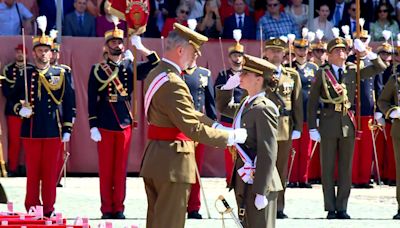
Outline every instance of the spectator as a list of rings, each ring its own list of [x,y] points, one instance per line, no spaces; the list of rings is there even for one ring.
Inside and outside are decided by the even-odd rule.
[[[21,34],[21,28],[24,26],[26,35],[31,33],[31,21],[33,16],[31,12],[21,3],[16,3],[15,0],[4,0],[4,2],[0,3],[0,35],[17,35]]]
[[[49,34],[50,29],[56,29],[56,25],[57,7],[57,1],[55,0],[38,0],[39,15],[43,15],[46,16],[47,20],[47,24],[46,33]],[[74,0],[63,0],[63,4],[62,8],[63,16],[64,17],[68,14],[74,11]]]
[[[190,10],[188,5],[186,3],[182,3],[184,4],[180,4],[177,8],[176,13],[177,16],[174,18],[167,18],[166,20],[163,28],[161,34],[163,37],[167,37],[169,33],[169,32],[173,30],[173,24],[176,22],[185,26],[187,26],[187,21],[189,13],[190,15]]]
[[[255,0],[254,7],[254,12],[253,16],[256,23],[258,23],[259,19],[265,14],[266,10],[266,0]]]
[[[188,19],[199,19],[203,17],[204,15],[204,8],[206,1],[207,0],[183,0],[184,2],[188,4],[188,5],[191,10],[190,14],[188,17]],[[219,0],[215,0],[219,2],[219,4],[220,4]]]
[[[107,0],[103,0],[100,6],[100,12],[101,16],[98,16],[96,19],[96,36],[99,37],[104,37],[106,31],[108,31],[114,29],[115,26],[111,18],[112,15],[108,12],[110,11],[104,7],[105,1]],[[124,34],[126,34],[127,26],[125,21],[120,21],[118,25],[118,28],[124,31]]]
[[[206,0],[206,3],[204,7],[204,17],[200,19],[200,22],[197,28],[198,32],[210,38],[217,38],[221,36],[222,30],[222,26],[221,19],[219,15],[219,11],[218,7],[217,2],[216,0]]]
[[[234,6],[234,1],[236,0],[220,0],[220,4],[219,11],[221,18],[221,22],[224,24],[225,19],[229,17],[230,16],[235,13]],[[245,14],[248,15],[249,15],[249,11],[247,6],[246,4],[245,10]]]
[[[74,5],[75,11],[67,15],[66,16],[64,22],[64,31],[63,35],[68,36],[91,37],[96,36],[96,31],[95,18],[87,12],[87,0],[75,0]]]
[[[310,26],[310,31],[316,32],[318,29],[324,32],[324,39],[325,41],[329,41],[334,38],[332,31],[333,25],[327,18],[328,18],[330,14],[330,10],[327,4],[321,4],[317,10],[316,10],[319,16],[313,19]]]
[[[394,7],[393,9],[394,1],[392,0],[362,0],[361,3],[362,9],[360,13],[361,15],[359,16],[365,19],[367,23],[371,23],[377,20],[378,19],[375,13],[377,10],[380,4],[386,3],[389,7],[391,10],[391,12],[394,12]],[[393,5],[389,2],[393,1]]]
[[[164,25],[165,19],[168,15],[168,11],[165,4],[167,0],[150,0],[150,10],[149,19],[147,23],[146,32],[144,33],[144,37],[149,37],[158,38],[161,36],[161,32]]]
[[[392,17],[390,9],[387,4],[380,4],[376,12],[377,21],[376,21],[370,25],[370,30],[371,40],[374,41],[384,41],[384,39],[382,35],[382,31],[384,30],[388,30],[392,32],[392,36],[396,36],[399,32],[399,28],[398,24]]]
[[[349,7],[347,7],[347,15],[349,16],[344,17],[344,18],[339,24],[339,28],[340,28],[345,25],[348,25],[350,29],[350,34],[353,38],[353,35],[356,31],[356,9],[356,4],[354,0],[350,3],[349,2]],[[367,23],[365,23],[364,28],[365,30],[369,30],[369,24]]]
[[[294,20],[291,16],[284,12],[280,12],[280,4],[279,0],[267,0],[267,11],[263,17],[259,21],[257,27],[257,39],[264,39],[262,40],[268,39],[271,37],[276,37],[285,36],[290,33],[295,34],[299,38],[299,31],[297,30],[297,26]],[[262,34],[260,33],[262,28]]]
[[[333,12],[328,19],[329,20],[330,20],[335,27],[338,27],[340,23],[342,20],[346,20],[346,17],[348,17],[347,11],[348,5],[345,5],[345,1],[343,0],[335,0],[334,4],[330,6],[330,10]]]
[[[308,18],[308,5],[304,4],[303,5],[303,0],[291,0],[291,2],[292,4],[285,7],[285,12],[293,18],[298,27],[298,31],[301,31],[302,28],[306,26],[307,26]]]
[[[255,29],[255,23],[251,17],[246,15],[245,13],[246,5],[244,1],[245,0],[234,0],[234,11],[235,13],[227,18],[226,19],[224,23],[223,34],[223,38],[228,39],[233,39],[233,30],[236,29],[241,29],[242,31],[242,38],[245,39],[255,39],[256,32]]]

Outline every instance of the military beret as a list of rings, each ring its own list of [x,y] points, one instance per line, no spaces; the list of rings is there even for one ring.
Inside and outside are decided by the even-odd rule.
[[[263,75],[264,78],[270,77],[277,69],[277,67],[268,61],[260,58],[245,54],[244,57],[243,71],[253,72],[260,75]]]
[[[283,40],[279,38],[274,38],[269,40],[268,39],[265,43],[265,47],[266,49],[269,48],[276,48],[281,49],[283,50],[287,48],[287,43]]]
[[[327,45],[327,50],[329,54],[334,48],[346,48],[346,49],[348,48],[348,44],[346,40],[344,38],[340,37],[336,38],[335,38],[329,41]]]
[[[183,37],[195,48],[197,52],[201,55],[201,53],[200,48],[202,44],[208,41],[208,38],[205,36],[192,30],[189,28],[178,23],[174,23],[173,26],[175,31],[176,31]]]

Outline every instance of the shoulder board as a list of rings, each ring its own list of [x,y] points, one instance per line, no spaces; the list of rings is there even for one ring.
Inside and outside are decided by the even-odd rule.
[[[60,68],[61,67],[67,70],[67,71],[71,71],[71,67],[67,65],[63,64],[60,64]]]
[[[6,65],[5,64],[4,69],[8,69],[9,68],[16,63],[10,63]]]
[[[53,66],[52,65],[53,69],[60,70],[61,72],[65,72],[65,69],[59,66]]]
[[[326,69],[330,69],[330,65],[327,63],[326,63],[322,65],[318,68],[325,70]]]
[[[285,67],[285,69],[288,73],[298,75],[298,73],[296,69],[288,67]]]
[[[211,76],[211,71],[209,69],[202,67],[198,67],[199,69],[205,71],[207,76]]]
[[[317,69],[319,68],[318,65],[313,62],[308,62],[308,63]]]
[[[346,62],[346,67],[350,69],[354,69],[358,66],[354,63],[350,62]]]

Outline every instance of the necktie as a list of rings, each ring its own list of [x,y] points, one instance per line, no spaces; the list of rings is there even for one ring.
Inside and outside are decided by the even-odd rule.
[[[344,73],[342,68],[339,68],[338,71],[338,77],[339,83],[342,83],[343,76],[343,72]]]
[[[83,27],[83,18],[84,20],[83,15],[80,15],[79,18],[79,23],[80,27]]]
[[[239,19],[238,28],[242,28],[243,26],[243,21],[242,16],[239,16]]]
[[[352,35],[356,30],[356,23],[357,22],[353,21],[351,23],[351,29]]]
[[[338,4],[336,6],[334,17],[334,21],[335,19],[334,24],[336,26],[338,26],[339,22],[341,18],[341,6],[342,5]]]

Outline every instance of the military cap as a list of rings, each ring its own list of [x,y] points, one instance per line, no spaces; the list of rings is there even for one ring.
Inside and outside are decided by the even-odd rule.
[[[389,43],[385,42],[383,43],[379,46],[378,47],[376,51],[378,54],[382,52],[391,53],[392,53],[393,49],[393,48]]]
[[[327,43],[322,41],[318,41],[320,42],[316,42],[311,45],[311,49],[314,50],[322,50],[326,51],[327,49]]]
[[[336,37],[338,38],[335,38],[329,41],[327,45],[327,50],[329,54],[334,48],[343,48],[347,49],[348,48],[348,44],[346,40],[345,39],[341,37]]]
[[[48,37],[45,33],[47,25],[47,20],[46,16],[40,16],[36,19],[39,28],[42,32],[42,34],[38,36],[35,36],[32,41],[33,45],[33,49],[34,48],[38,46],[47,46],[51,48],[53,44],[53,38],[49,36]]]
[[[200,48],[202,44],[208,41],[208,38],[205,36],[192,30],[189,28],[178,23],[174,23],[173,26],[175,31],[176,31],[190,43],[201,56],[201,53]]]
[[[23,45],[24,44],[18,44],[15,48],[16,52],[18,50],[23,51],[24,50]],[[25,53],[27,53],[27,50],[25,46]]]
[[[107,42],[112,39],[121,39],[121,41],[124,37],[124,31],[115,26],[115,28],[111,30],[106,31],[104,37],[105,35],[105,41]]]
[[[228,51],[229,55],[235,53],[244,54],[244,46],[242,45],[238,42],[237,43],[229,47]]]
[[[61,45],[59,43],[53,42],[53,44],[51,48],[51,51],[54,52],[60,52]]]
[[[255,73],[261,75],[265,78],[270,77],[277,69],[277,67],[268,61],[260,58],[245,54],[244,57],[243,71],[246,71]]]
[[[301,38],[303,39],[298,39],[293,42],[293,46],[296,48],[305,48],[309,47],[309,41],[307,39]]]
[[[360,39],[368,39],[369,37],[368,30],[366,30],[362,29],[360,32]],[[357,37],[357,32],[354,32],[353,35],[353,37]]]
[[[265,49],[270,48],[276,48],[281,49],[283,50],[287,48],[287,43],[283,40],[279,38],[274,38],[267,40],[265,43]]]

